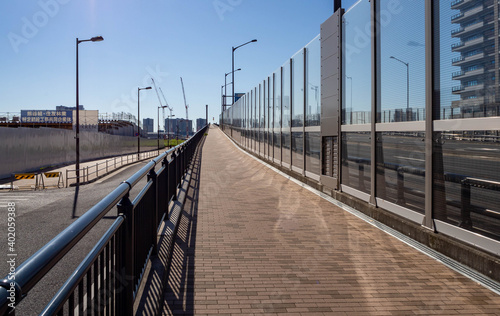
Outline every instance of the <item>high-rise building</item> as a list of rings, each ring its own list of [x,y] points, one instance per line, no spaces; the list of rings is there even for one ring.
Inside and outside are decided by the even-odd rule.
[[[197,119],[196,120],[196,131],[198,131],[206,125],[207,123],[205,118],[199,118]]]
[[[188,120],[181,118],[171,118],[170,120],[166,119],[165,120],[165,126],[168,131],[169,131],[170,137],[174,137],[177,135],[184,137],[186,134],[186,130],[188,130],[190,136],[191,135],[193,134],[193,128],[192,124],[193,122],[192,120]],[[187,123],[187,128],[186,126]]]
[[[151,118],[144,118],[143,121],[143,129],[144,133],[152,133],[154,130],[154,120]]]
[[[500,79],[499,72],[499,24],[498,17],[499,6],[498,1],[490,0],[471,1],[467,0],[456,0],[451,2],[451,9],[459,11],[451,17],[451,22],[459,26],[452,31],[451,36],[460,40],[451,46],[451,50],[460,54],[452,60],[452,66],[459,66],[460,70],[452,73],[452,79],[460,81],[460,85],[453,87],[452,91],[454,95],[460,95],[460,100],[452,101],[452,107],[461,109],[461,113],[467,117],[467,113],[482,113],[486,116],[491,116],[487,113],[494,108],[494,104],[499,102],[498,88]]]

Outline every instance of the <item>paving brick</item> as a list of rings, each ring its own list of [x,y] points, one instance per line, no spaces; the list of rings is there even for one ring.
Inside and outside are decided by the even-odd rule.
[[[211,128],[204,144],[201,161],[193,180],[179,226],[172,268],[176,273],[169,278],[167,289],[177,294],[165,293],[163,315],[169,315],[192,311],[196,314],[282,315],[460,315],[500,315],[500,296],[483,287],[330,203],[282,176],[240,151],[217,128]]]

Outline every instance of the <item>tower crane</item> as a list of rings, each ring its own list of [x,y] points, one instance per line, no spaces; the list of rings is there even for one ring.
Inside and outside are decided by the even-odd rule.
[[[188,117],[188,109],[189,105],[187,104],[186,99],[184,87],[182,77],[180,77],[182,89],[184,98],[184,102],[186,111],[186,139],[189,135]]]
[[[172,113],[173,109],[174,108],[169,106],[167,101],[165,97],[161,88],[160,86],[159,89],[159,90],[161,93],[165,102],[166,106],[170,112],[170,116],[168,117],[167,124],[168,124],[166,128],[167,137],[169,146],[170,146],[170,120],[173,116]],[[164,117],[163,118],[164,120]]]
[[[166,105],[162,105],[156,84],[153,78],[151,78],[153,84],[155,88],[156,93],[159,101],[160,105],[158,108],[158,128],[157,126],[158,134],[158,148],[160,148],[159,142],[160,136],[160,129],[159,114],[159,110],[161,106],[162,110],[162,114],[163,118],[164,121],[164,111],[165,107],[169,107],[168,106],[167,102]],[[166,99],[164,97],[165,101],[166,103]]]

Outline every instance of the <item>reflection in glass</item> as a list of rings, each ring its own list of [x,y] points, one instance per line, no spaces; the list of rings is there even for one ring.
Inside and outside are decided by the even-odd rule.
[[[292,145],[292,162],[293,166],[297,167],[302,169],[304,167],[303,150],[303,132],[292,132],[291,147]]]
[[[425,133],[421,132],[384,132],[382,133],[377,133],[377,150],[379,153],[377,160],[377,197],[424,214],[425,210],[425,170]]]
[[[305,138],[306,154],[306,170],[317,175],[320,175],[320,133],[316,132],[306,132],[305,134],[306,140]]]
[[[281,68],[274,72],[274,131],[273,135],[274,147],[274,158],[281,161]]]
[[[306,67],[307,71],[307,83],[306,88],[307,93],[306,116],[306,126],[320,126],[320,118],[321,84],[321,54],[320,37],[319,35],[306,46],[306,51],[307,63]]]
[[[304,55],[303,50],[302,49],[292,57],[292,104],[292,127],[302,127],[304,118]]]
[[[500,154],[500,138],[499,131],[449,131],[435,133],[434,151],[438,154],[433,163],[439,165],[433,175],[435,179],[444,179],[444,185],[439,185],[434,187],[435,202],[436,218],[493,238],[500,241]]]
[[[344,57],[343,62],[344,75],[343,86],[342,115],[342,124],[366,124],[371,123],[371,47],[370,20],[370,2],[367,0],[361,0],[343,15],[342,21],[343,33],[343,53]]]
[[[342,166],[341,179],[342,184],[356,189],[369,194],[371,190],[370,185],[371,178],[370,175],[371,170],[370,137],[370,132],[350,132],[348,133],[342,133]]]
[[[290,135],[291,105],[290,99],[291,95],[290,90],[291,90],[290,63],[288,60],[282,67],[282,127],[282,161],[286,163],[291,164],[291,139]]]
[[[452,119],[500,116],[499,74],[498,59],[500,50],[498,46],[498,23],[493,22],[498,20],[498,8],[493,7],[500,5],[495,1],[469,1],[465,3],[461,1],[437,1],[433,3],[439,13],[440,25],[435,31],[435,35],[439,42],[440,67],[438,76],[440,88],[440,109],[433,113],[434,119]]]
[[[377,121],[382,123],[425,120],[425,28],[408,26],[425,25],[425,1],[408,1],[395,6],[392,0],[382,0],[377,9],[377,13],[381,20],[381,28],[379,45],[380,71],[379,89],[380,93],[380,100],[377,105]],[[385,19],[390,15],[390,21]]]

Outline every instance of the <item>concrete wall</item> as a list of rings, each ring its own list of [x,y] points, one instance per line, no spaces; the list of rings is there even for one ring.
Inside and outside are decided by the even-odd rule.
[[[12,128],[0,127],[0,178],[10,177],[12,173],[35,171],[43,167],[60,165],[75,162],[75,132],[70,130],[47,128]],[[80,161],[84,161],[137,152],[137,137],[120,136],[94,132],[80,132]],[[141,139],[141,151],[157,149],[157,140]]]

